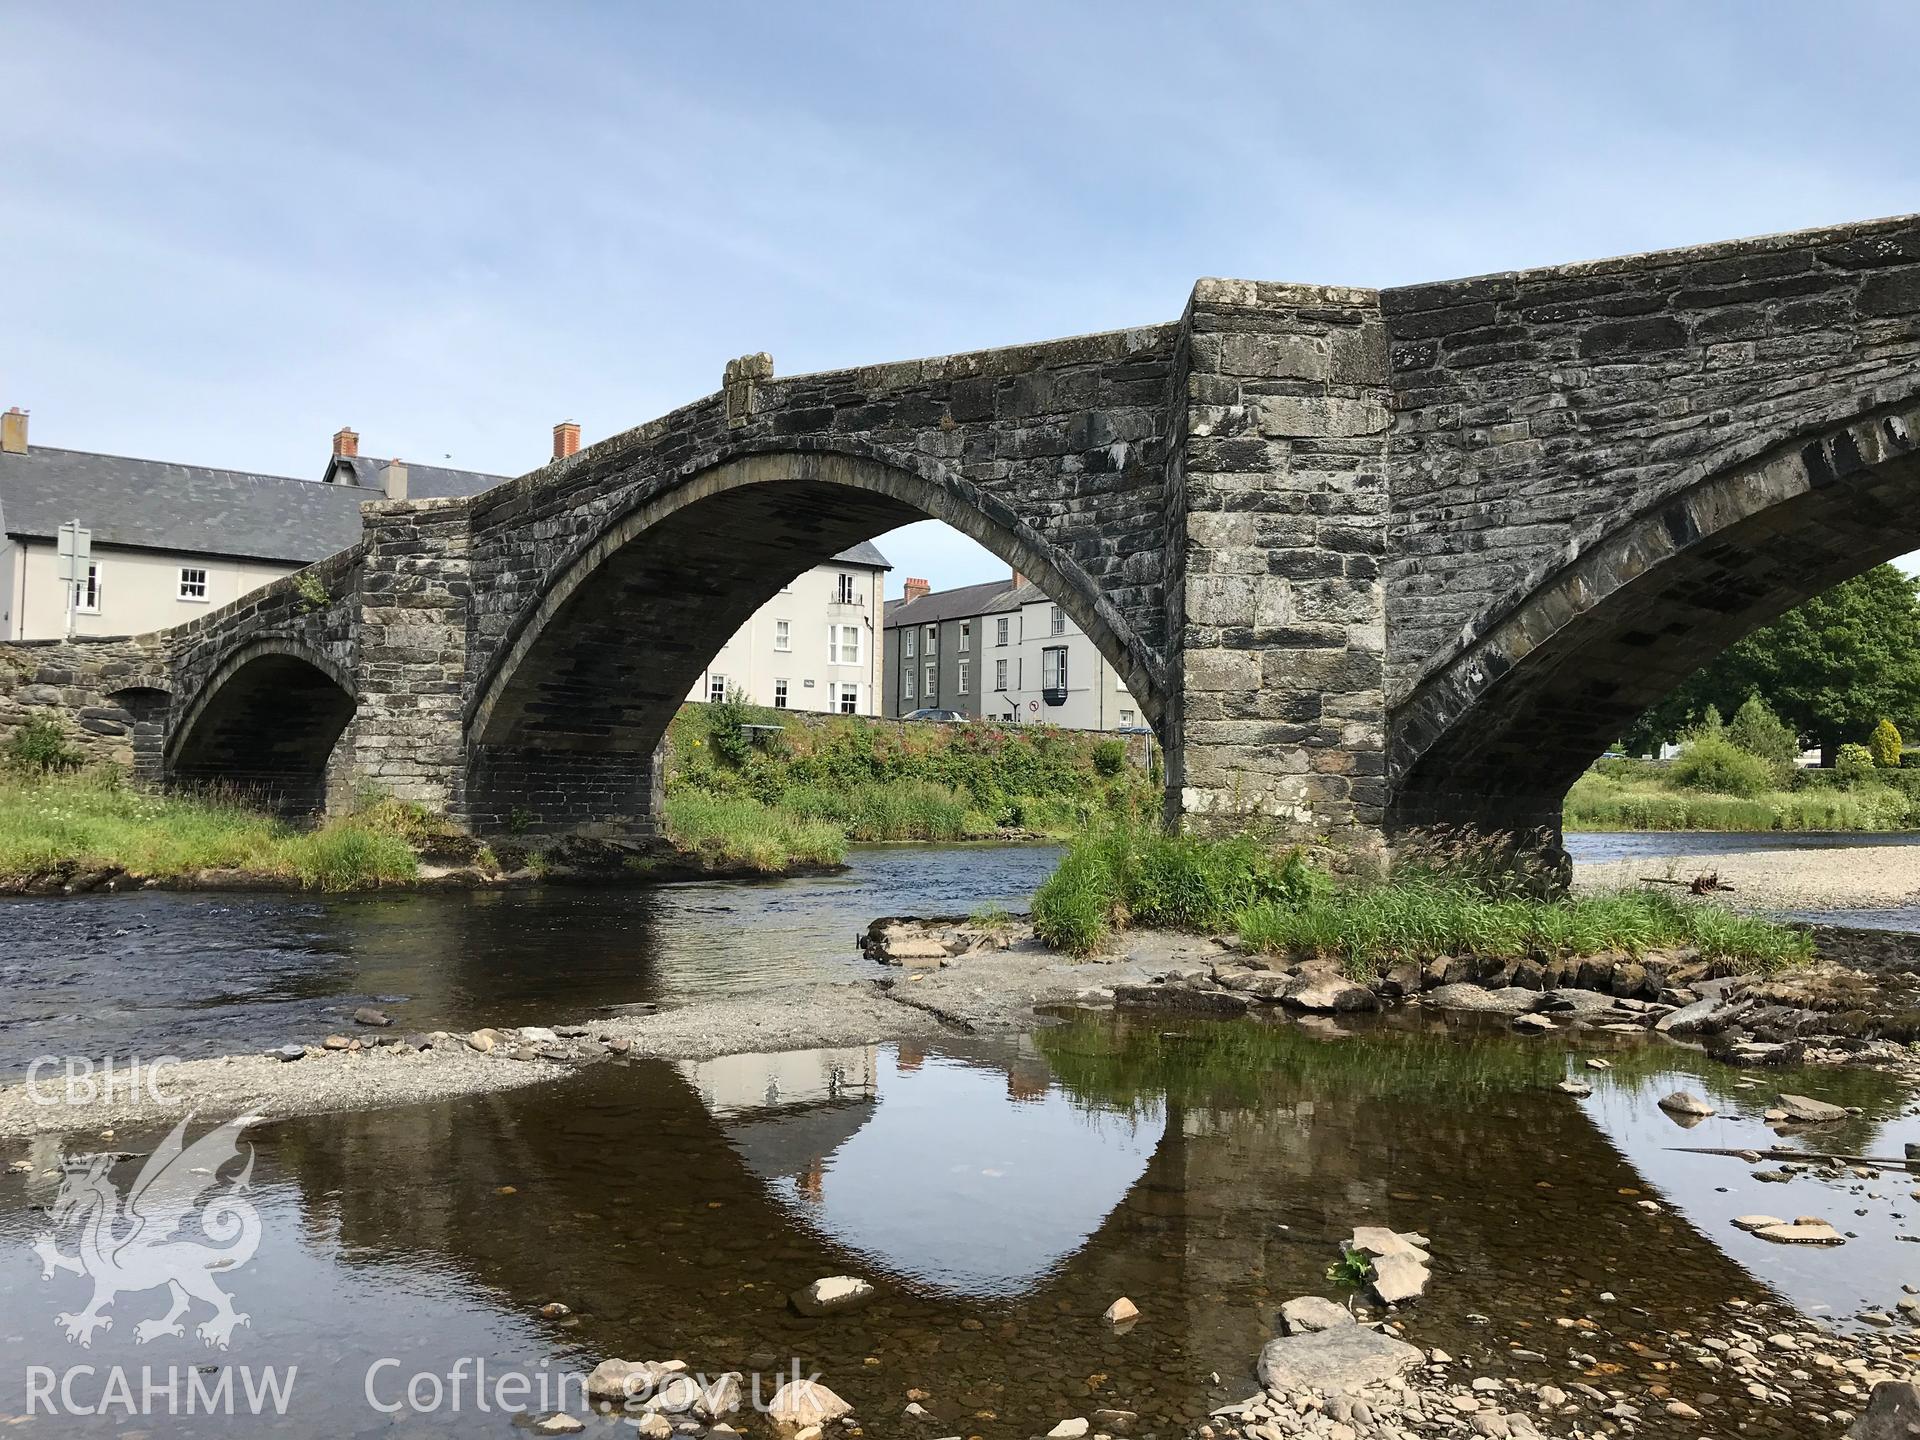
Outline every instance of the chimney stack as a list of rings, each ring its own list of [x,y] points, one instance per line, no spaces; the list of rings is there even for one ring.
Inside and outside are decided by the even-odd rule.
[[[555,425],[553,431],[553,459],[558,460],[565,459],[577,453],[580,447],[581,430],[578,423],[568,420]]]
[[[403,461],[395,459],[388,463],[383,472],[383,482],[386,499],[394,501],[408,499],[408,469]]]
[[[910,577],[904,581],[904,601],[911,602],[927,595],[930,591],[930,584],[925,578]]]
[[[17,407],[11,407],[0,419],[0,452],[15,454],[28,454],[28,413]]]
[[[332,454],[336,457],[357,457],[359,453],[358,447],[359,437],[351,428],[343,427],[334,434],[332,444]]]

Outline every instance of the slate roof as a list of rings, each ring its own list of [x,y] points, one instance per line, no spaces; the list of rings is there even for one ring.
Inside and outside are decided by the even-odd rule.
[[[382,496],[378,488],[34,446],[26,454],[0,453],[0,529],[17,538],[52,539],[61,525],[77,517],[91,531],[94,544],[209,554],[306,564],[346,548],[360,539],[360,503]],[[471,494],[501,482],[503,477],[409,465],[409,495]]]
[[[1028,604],[1050,601],[1050,597],[1035,583],[1028,581],[1016,587],[1012,587],[987,607],[985,613],[1008,613],[1019,609]]]
[[[61,525],[76,518],[91,531],[94,544],[308,564],[349,547],[361,538],[360,504],[383,496],[386,460],[363,456],[332,456],[321,481],[36,446],[24,454],[0,452],[0,535],[51,541]],[[409,499],[464,497],[486,491],[511,477],[407,462]],[[892,566],[871,542],[862,542],[833,557],[833,563],[888,569]]]
[[[995,601],[1014,588],[1011,579],[932,592],[911,601],[900,599],[887,603],[883,628],[936,623],[988,613]]]
[[[503,483],[511,477],[501,476],[403,461],[408,473],[408,499],[456,498],[476,494]],[[375,491],[384,491],[383,471],[390,462],[386,459],[364,456],[335,456],[330,462],[325,478],[332,484],[349,484]],[[346,472],[352,479],[342,480],[339,472]]]

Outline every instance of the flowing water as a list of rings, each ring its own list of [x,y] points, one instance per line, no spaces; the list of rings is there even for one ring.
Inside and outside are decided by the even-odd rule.
[[[1920,1131],[1904,1089],[1873,1073],[1745,1074],[1634,1036],[1521,1038],[1477,1022],[1405,1015],[1366,1024],[1188,1023],[1070,1014],[1025,1036],[591,1067],[552,1085],[392,1110],[279,1121],[250,1130],[259,1253],[222,1280],[249,1321],[218,1351],[187,1333],[138,1343],[134,1325],[167,1309],[165,1290],[122,1293],[89,1350],[66,1341],[56,1316],[85,1307],[89,1284],[64,1269],[46,1280],[32,1248],[62,1181],[54,1142],[0,1146],[33,1172],[0,1174],[0,1418],[31,1434],[371,1436],[513,1434],[527,1422],[499,1410],[500,1377],[525,1375],[536,1408],[541,1377],[584,1371],[605,1356],[684,1359],[698,1371],[814,1372],[856,1405],[870,1435],[1026,1437],[1102,1404],[1138,1410],[1142,1432],[1172,1437],[1255,1388],[1251,1364],[1285,1298],[1341,1293],[1327,1271],[1349,1226],[1378,1222],[1432,1237],[1435,1282],[1408,1319],[1410,1338],[1451,1350],[1466,1373],[1669,1387],[1710,1415],[1675,1434],[1795,1435],[1794,1418],[1664,1358],[1670,1332],[1716,1333],[1731,1301],[1774,1303],[1842,1320],[1920,1280],[1920,1207],[1906,1178],[1761,1184],[1741,1160],[1694,1151],[1780,1144],[1758,1114],[1781,1087],[1861,1108],[1818,1143],[1851,1153],[1898,1154]],[[323,1027],[333,1008],[376,996],[407,996],[409,1024],[549,1019],[599,1003],[682,998],[793,979],[869,975],[850,941],[871,914],[1018,901],[1053,860],[1045,851],[868,851],[846,878],[783,884],[325,902],[139,896],[3,907],[8,1056],[229,1048]],[[185,1390],[252,1378],[297,1366],[284,1417],[124,1416],[106,1388],[114,1371]],[[1728,1223],[1751,1211],[1822,1214],[1855,1237],[1837,1250],[1773,1247]],[[785,1296],[814,1278],[849,1272],[878,1284],[876,1301],[846,1315],[802,1320]],[[79,1364],[71,1404],[110,1403],[101,1417],[27,1418],[30,1387]],[[1722,1114],[1685,1130],[1653,1103],[1682,1086],[1710,1097]],[[1117,1333],[1099,1315],[1120,1294],[1140,1305],[1142,1321]],[[1585,1102],[1552,1088],[1571,1065],[1596,1086]],[[140,1157],[163,1137],[120,1133],[110,1145]],[[931,1427],[900,1418],[910,1393],[925,1392]],[[476,1407],[475,1365],[491,1376],[487,1411]],[[632,1434],[611,1418],[590,1420],[589,1434]]]

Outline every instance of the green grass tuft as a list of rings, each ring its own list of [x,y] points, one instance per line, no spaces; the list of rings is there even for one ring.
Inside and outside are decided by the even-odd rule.
[[[675,845],[711,863],[743,864],[771,873],[798,863],[835,864],[844,861],[846,841],[845,832],[829,821],[807,818],[745,798],[725,798],[695,793],[683,793],[668,797],[665,814],[667,833]]]

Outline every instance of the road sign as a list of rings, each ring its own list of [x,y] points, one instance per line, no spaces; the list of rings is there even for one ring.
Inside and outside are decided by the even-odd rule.
[[[69,583],[85,583],[91,564],[91,530],[80,526],[77,520],[60,525],[58,529],[57,556],[58,578]]]
[[[1036,700],[1029,700],[1028,705],[1029,711],[1037,712],[1040,708],[1040,703]]]

